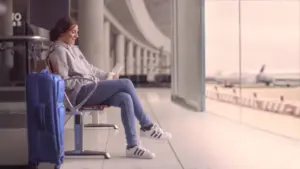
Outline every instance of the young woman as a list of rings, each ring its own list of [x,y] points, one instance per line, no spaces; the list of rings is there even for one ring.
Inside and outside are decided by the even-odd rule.
[[[88,63],[88,62],[78,47],[74,45],[75,42],[78,37],[78,26],[74,20],[68,17],[58,20],[54,28],[50,32],[50,39],[55,43],[53,44],[49,58],[55,73],[59,74],[64,78],[75,76],[79,76],[89,78],[97,81],[97,89],[86,103],[85,106],[100,105],[108,105],[121,108],[121,117],[125,132],[127,143],[126,152],[126,156],[137,158],[147,158],[151,159],[155,157],[154,153],[142,147],[138,142],[136,132],[135,119],[136,117],[141,126],[140,131],[140,136],[158,140],[167,140],[171,138],[171,134],[162,130],[158,125],[152,122],[144,111],[135,89],[132,83],[129,79],[118,79],[118,75],[109,72],[105,72]],[[68,96],[73,104],[80,103],[88,94],[93,88],[94,84],[89,81],[82,80],[66,81],[66,91]],[[113,76],[115,80],[105,80],[109,76]]]

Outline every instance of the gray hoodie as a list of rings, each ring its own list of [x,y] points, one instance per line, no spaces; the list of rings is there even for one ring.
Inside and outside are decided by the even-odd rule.
[[[49,59],[51,63],[51,66],[54,72],[52,72],[61,75],[64,80],[70,77],[83,77],[97,81],[104,80],[108,77],[108,73],[101,70],[88,63],[88,62],[78,47],[74,45],[68,45],[64,43],[60,42],[56,42],[50,49]],[[91,81],[83,80],[79,80],[69,80],[65,82],[66,88],[66,92],[72,104],[75,105],[76,97],[82,86],[92,82]]]

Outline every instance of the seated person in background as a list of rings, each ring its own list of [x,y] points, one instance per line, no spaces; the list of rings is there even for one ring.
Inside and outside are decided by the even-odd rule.
[[[105,72],[88,63],[88,62],[78,47],[74,45],[75,41],[78,37],[78,26],[73,19],[68,17],[69,18],[63,18],[58,21],[55,26],[50,32],[50,39],[54,42],[49,57],[54,72],[60,75],[65,79],[74,76],[79,76],[89,78],[97,81],[97,89],[84,106],[107,105],[121,108],[121,118],[125,131],[127,143],[126,156],[138,158],[148,158],[150,159],[155,157],[154,153],[142,147],[138,142],[136,131],[135,118],[137,118],[141,126],[140,131],[140,136],[158,140],[167,140],[171,138],[171,134],[162,130],[158,125],[152,122],[144,111],[135,89],[132,83],[129,79],[118,79],[118,76],[110,72]],[[80,103],[88,94],[93,89],[94,84],[89,81],[82,80],[66,81],[66,92],[73,105]],[[115,76],[113,80],[106,80],[109,75]]]

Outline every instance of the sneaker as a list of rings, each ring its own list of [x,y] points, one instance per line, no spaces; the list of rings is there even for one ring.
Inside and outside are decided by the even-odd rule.
[[[155,154],[150,151],[146,149],[141,146],[135,146],[135,147],[128,149],[126,149],[126,156],[129,157],[134,158],[149,159],[153,159],[155,156]]]
[[[159,126],[158,124],[154,124],[152,128],[149,130],[145,130],[141,129],[140,132],[140,136],[143,137],[150,138],[156,140],[170,140],[172,137],[171,133],[163,131]]]

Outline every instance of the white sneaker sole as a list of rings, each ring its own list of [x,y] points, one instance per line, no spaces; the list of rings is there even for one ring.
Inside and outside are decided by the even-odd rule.
[[[152,155],[154,156],[138,156],[130,155],[126,154],[126,157],[129,158],[142,159],[154,159],[155,158],[155,154]]]

